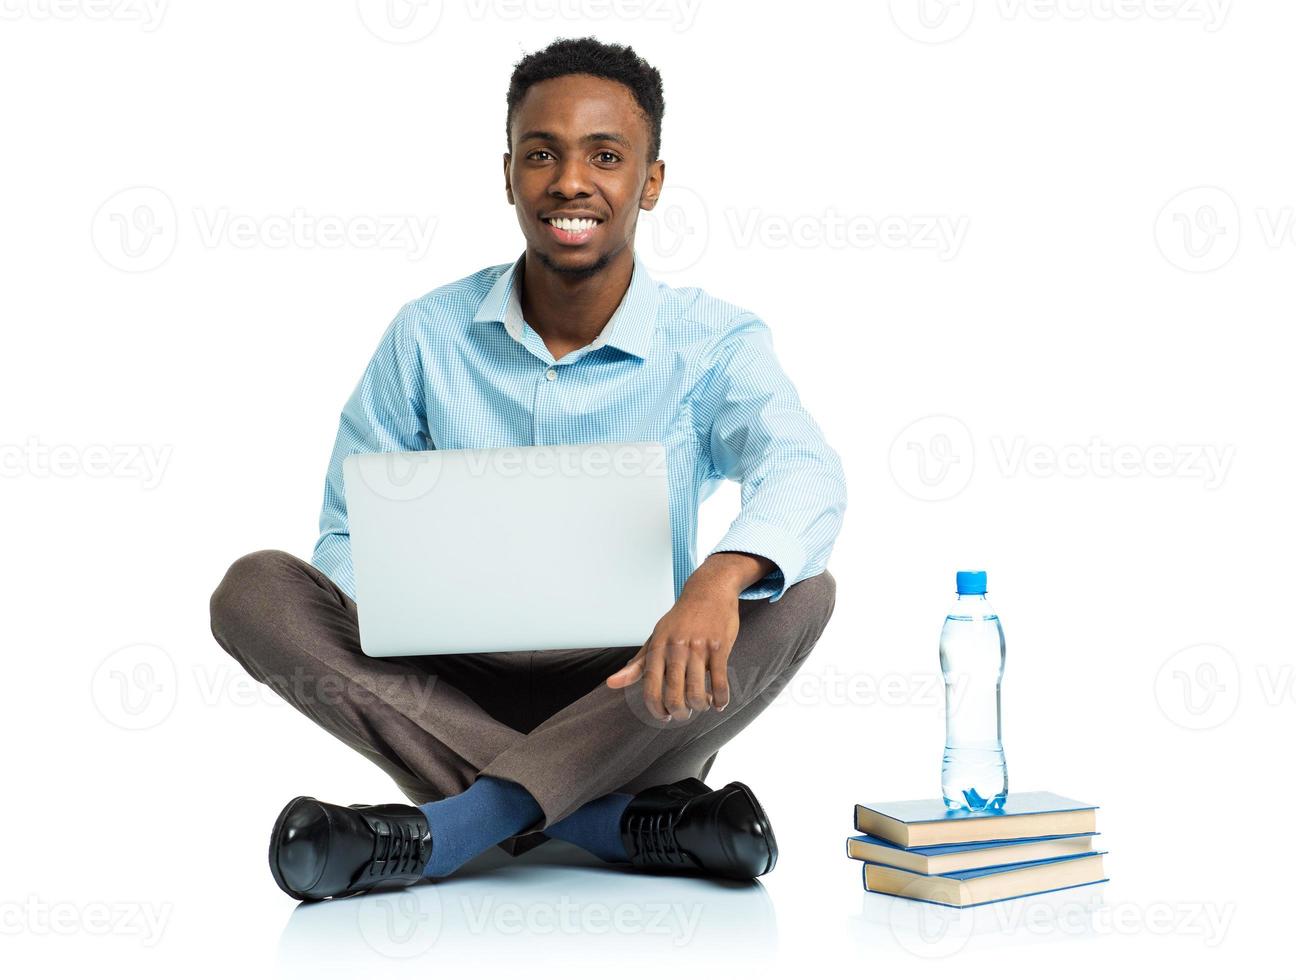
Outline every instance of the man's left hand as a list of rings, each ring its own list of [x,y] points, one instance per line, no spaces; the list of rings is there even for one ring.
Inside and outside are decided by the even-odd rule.
[[[625,688],[642,679],[644,703],[651,715],[661,721],[687,720],[694,711],[704,711],[713,706],[720,712],[728,706],[730,694],[727,676],[727,662],[739,630],[738,594],[734,589],[718,586],[691,589],[686,587],[671,609],[658,621],[649,639],[626,665],[605,680],[610,688]]]

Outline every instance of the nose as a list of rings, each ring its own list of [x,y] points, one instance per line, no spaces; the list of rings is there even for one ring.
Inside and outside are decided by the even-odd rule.
[[[580,157],[570,156],[559,163],[553,174],[553,178],[549,187],[549,195],[566,198],[576,198],[590,195],[591,188],[586,167]]]

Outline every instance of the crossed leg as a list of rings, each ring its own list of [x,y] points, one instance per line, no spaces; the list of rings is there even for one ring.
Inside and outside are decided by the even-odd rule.
[[[684,722],[657,722],[644,709],[639,685],[617,691],[601,682],[633,656],[637,648],[483,653],[429,657],[369,658],[360,648],[356,603],[318,569],[285,551],[261,550],[236,559],[212,595],[210,605],[213,637],[255,679],[272,687],[302,713],[388,773],[408,799],[417,804],[459,794],[483,774],[518,783],[538,802],[544,817],[530,830],[541,831],[588,802],[615,791],[630,792],[705,772],[719,747],[748,725],[788,681],[814,647],[835,606],[835,582],[828,571],[790,586],[778,602],[739,601],[740,629],[729,660],[731,700],[726,712],[706,711]]]

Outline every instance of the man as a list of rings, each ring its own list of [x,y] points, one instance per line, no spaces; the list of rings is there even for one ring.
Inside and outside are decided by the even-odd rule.
[[[745,783],[712,790],[703,781],[718,748],[745,728],[800,667],[823,631],[835,604],[835,582],[825,566],[847,502],[842,467],[775,360],[767,327],[752,314],[694,289],[674,289],[651,280],[632,250],[638,212],[655,207],[666,168],[659,156],[663,101],[660,75],[631,49],[586,38],[560,40],[516,64],[507,99],[504,183],[527,244],[516,263],[487,268],[405,305],[388,329],[343,413],[326,481],[320,533],[310,565],[282,551],[257,551],[235,561],[211,598],[212,635],[244,668],[320,725],[385,770],[414,804],[342,806],[299,796],[286,805],[271,830],[270,861],[275,883],[296,899],[321,899],[448,874],[495,843],[513,851],[555,836],[629,868],[751,879],[773,869],[778,850],[768,816]],[[667,450],[677,600],[640,647],[371,659],[360,650],[341,467],[348,453],[626,441],[660,438]],[[742,512],[699,567],[694,560],[697,506],[725,477],[742,482]],[[555,546],[580,529],[554,528]]]

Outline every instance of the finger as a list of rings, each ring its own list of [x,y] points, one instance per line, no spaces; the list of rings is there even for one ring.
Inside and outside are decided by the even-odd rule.
[[[637,682],[643,675],[645,655],[642,646],[634,657],[621,668],[606,679],[607,686],[614,688],[624,688]]]
[[[690,714],[689,708],[685,700],[685,682],[689,649],[686,643],[672,642],[665,661],[665,689],[663,699],[663,705],[673,719],[686,720]]]
[[[711,686],[711,700],[717,711],[723,711],[728,707],[730,699],[730,689],[728,681],[727,670],[728,651],[716,648],[710,653],[708,670]]]
[[[668,721],[670,716],[663,706],[662,699],[665,653],[662,643],[653,643],[649,648],[644,662],[642,678],[644,703],[649,712],[655,719]]]
[[[691,649],[687,664],[685,679],[685,699],[687,706],[695,711],[706,711],[710,705],[706,687],[707,662],[704,646],[696,645]]]

